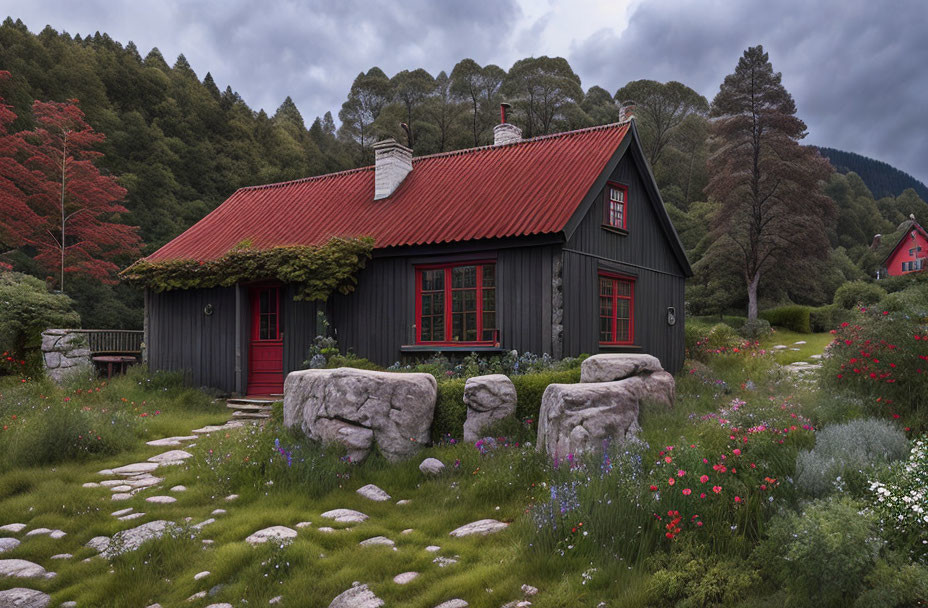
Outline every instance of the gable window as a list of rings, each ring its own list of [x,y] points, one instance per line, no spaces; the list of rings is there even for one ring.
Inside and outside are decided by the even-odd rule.
[[[492,345],[497,343],[495,262],[466,263],[418,267],[416,271],[416,342],[420,344],[479,344]]]
[[[600,344],[615,345],[630,345],[634,343],[634,279],[626,276],[601,273],[599,277],[599,308],[600,312],[599,339]]]
[[[628,190],[627,186],[615,183],[608,183],[606,187],[604,204],[605,210],[604,224],[609,227],[627,231],[628,221]]]

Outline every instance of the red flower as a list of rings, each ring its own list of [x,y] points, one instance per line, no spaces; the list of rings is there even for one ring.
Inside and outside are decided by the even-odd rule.
[[[735,496],[734,498],[734,502],[739,503],[743,502],[742,501],[742,500],[739,496]]]
[[[655,485],[651,485],[649,489],[653,492],[658,490],[658,487]]]
[[[668,481],[668,485],[672,486],[675,484],[675,480],[673,478],[669,478]]]
[[[721,486],[715,485],[712,489],[714,493],[719,494],[722,490]]]
[[[691,489],[687,488],[686,488],[682,490],[682,494],[685,496],[689,496],[691,493]]]
[[[709,479],[710,478],[706,475],[702,475],[700,478],[700,482],[702,483],[706,483]]]

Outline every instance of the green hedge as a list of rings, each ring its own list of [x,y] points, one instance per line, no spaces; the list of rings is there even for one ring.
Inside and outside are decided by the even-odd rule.
[[[766,310],[760,313],[759,317],[766,320],[772,325],[800,333],[812,333],[810,320],[811,308],[806,306],[794,305],[788,305]]]
[[[516,417],[520,420],[531,418],[536,424],[543,394],[548,385],[554,383],[575,383],[580,381],[580,367],[563,371],[552,371],[512,376],[511,379],[517,391],[517,404]],[[438,395],[432,429],[432,438],[436,441],[447,435],[458,438],[462,436],[464,423],[466,419],[466,406],[463,401],[464,387],[466,379],[449,379],[438,382]]]

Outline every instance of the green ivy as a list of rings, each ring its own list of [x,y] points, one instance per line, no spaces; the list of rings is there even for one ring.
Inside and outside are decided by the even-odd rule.
[[[350,238],[333,238],[321,246],[283,246],[260,250],[254,249],[244,241],[220,258],[204,261],[181,259],[152,262],[140,260],[119,274],[128,283],[144,286],[157,292],[179,289],[190,289],[232,286],[241,281],[275,279],[295,287],[294,300],[325,300],[335,291],[344,294],[352,292],[357,284],[357,274],[371,257],[374,242],[372,237]]]

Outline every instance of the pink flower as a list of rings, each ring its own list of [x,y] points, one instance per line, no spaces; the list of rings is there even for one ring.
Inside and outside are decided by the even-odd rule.
[[[691,493],[691,489],[687,488],[686,488],[682,490],[683,495],[685,496],[689,496]]]
[[[678,477],[682,477],[686,474],[684,470],[679,470],[678,469],[677,474]]]
[[[740,456],[741,452],[741,450],[736,448],[736,449],[733,450],[733,454],[737,456]]]
[[[722,489],[721,486],[715,485],[712,489],[714,493],[718,494],[720,493]]]
[[[737,503],[741,503],[742,501],[742,500],[739,496],[735,496],[734,499],[735,502]]]
[[[669,478],[668,481],[668,485],[672,486],[675,484],[675,480],[673,478]]]
[[[710,478],[706,475],[702,475],[700,478],[700,482],[702,483],[706,483],[709,479]]]

